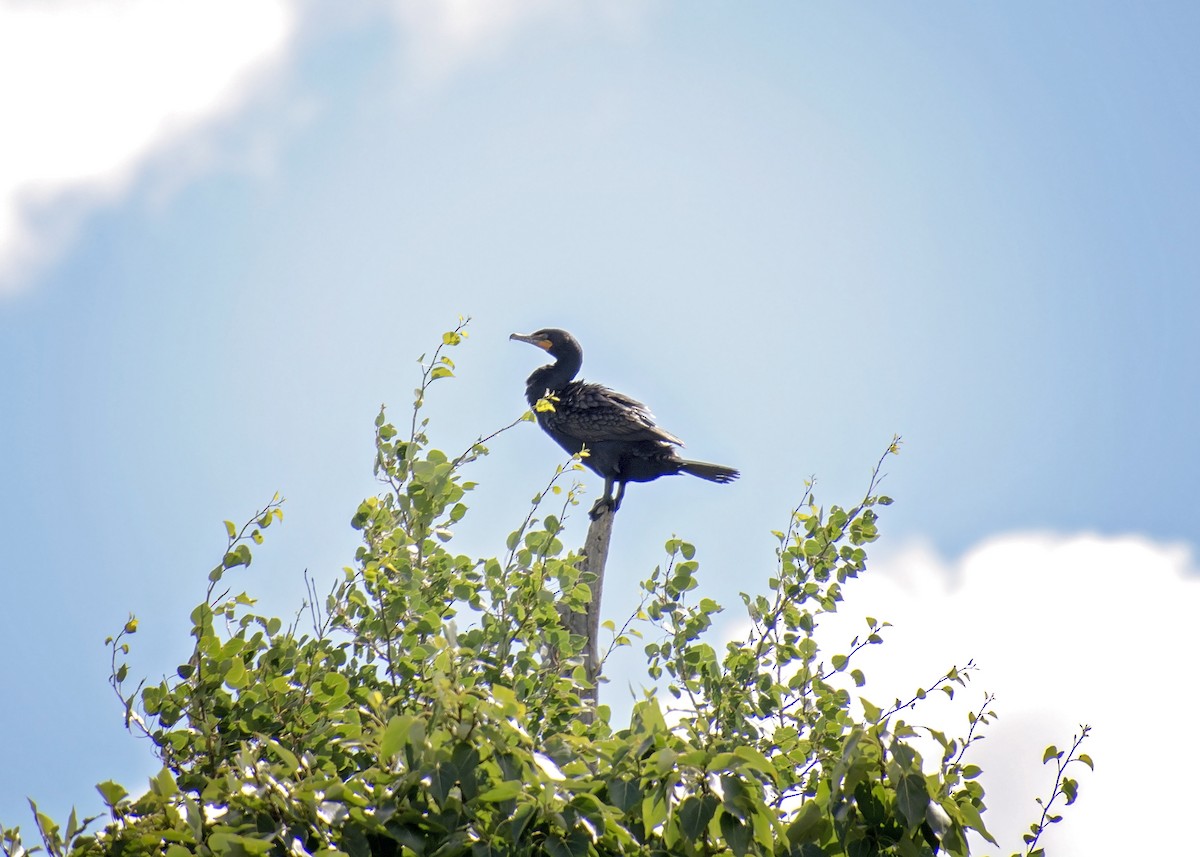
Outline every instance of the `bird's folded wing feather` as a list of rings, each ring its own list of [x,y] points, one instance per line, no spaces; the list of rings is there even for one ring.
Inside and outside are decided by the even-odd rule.
[[[557,408],[551,420],[558,429],[585,442],[655,440],[682,446],[682,441],[656,425],[653,415],[645,405],[625,395],[596,384],[581,384],[573,390],[565,391],[563,407]]]

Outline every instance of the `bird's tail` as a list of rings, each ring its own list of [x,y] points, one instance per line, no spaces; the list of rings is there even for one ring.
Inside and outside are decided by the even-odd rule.
[[[738,478],[740,474],[738,470],[726,466],[696,461],[684,461],[679,471],[718,483],[728,483]]]

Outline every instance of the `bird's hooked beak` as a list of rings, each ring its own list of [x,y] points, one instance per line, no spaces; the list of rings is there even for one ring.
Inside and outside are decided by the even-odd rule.
[[[510,335],[510,341],[514,340],[529,343],[548,351],[552,345],[551,340],[543,336],[539,336],[535,334],[524,334],[514,333]]]

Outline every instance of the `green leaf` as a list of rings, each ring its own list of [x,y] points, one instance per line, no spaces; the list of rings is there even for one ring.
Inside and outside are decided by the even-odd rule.
[[[234,689],[239,689],[245,687],[248,681],[247,672],[244,664],[240,658],[234,658],[230,662],[222,677],[225,684]]]
[[[222,561],[222,566],[226,569],[231,569],[236,567],[249,565],[251,561],[251,552],[247,545],[243,544],[238,544],[230,551],[226,553]]]
[[[719,824],[721,832],[730,848],[737,857],[747,854],[752,840],[752,829],[727,812],[723,810],[720,816]]]
[[[967,826],[973,829],[987,841],[994,845],[998,844],[984,825],[980,812],[968,799],[957,803],[958,808]]]
[[[902,777],[896,788],[897,807],[910,827],[915,827],[925,820],[926,809],[929,804],[929,796],[925,777],[915,773],[909,773]]]
[[[968,853],[968,847],[961,830],[957,825],[952,825],[945,832],[942,837],[941,842],[942,848],[948,853],[960,857],[967,857]]]
[[[1055,745],[1050,745],[1045,749],[1043,757],[1043,764],[1058,756],[1059,752]]]
[[[1064,778],[1062,785],[1062,792],[1066,798],[1067,805],[1073,804],[1078,796],[1078,788],[1077,781],[1070,778]]]
[[[701,796],[692,795],[688,797],[679,805],[678,812],[681,832],[689,840],[695,842],[702,837],[719,804],[715,796],[708,794]]]
[[[642,802],[643,796],[640,786],[636,781],[625,779],[614,779],[609,781],[608,786],[609,799],[613,806],[626,813]]]
[[[415,719],[410,715],[392,716],[385,729],[380,744],[380,755],[383,760],[387,761],[393,758],[402,748],[408,744],[410,729]]]
[[[106,781],[96,785],[97,790],[103,799],[106,805],[112,808],[116,807],[128,794],[127,790],[122,786],[112,781]]]
[[[330,697],[340,696],[348,693],[349,687],[349,681],[345,675],[337,672],[330,672],[321,678],[321,686]]]
[[[81,832],[81,828],[78,822],[76,811],[73,807],[69,816],[65,833],[65,841],[69,842],[74,839],[77,833]],[[4,828],[0,825],[0,841],[2,841]]]
[[[668,807],[666,801],[658,798],[652,794],[646,794],[641,803],[641,823],[644,829],[651,830],[655,828],[666,820],[668,813]]]
[[[257,855],[266,854],[272,850],[274,843],[269,839],[262,839],[231,833],[215,832],[210,835],[207,843],[212,850],[214,854],[228,854],[232,857],[242,857],[242,855]]]
[[[585,843],[581,850],[576,846],[582,844],[575,840],[565,840],[557,834],[550,834],[545,841],[544,848],[549,857],[586,857],[588,851]]]
[[[664,748],[655,752],[647,761],[648,768],[656,773],[660,776],[664,776],[675,768],[679,753],[669,748]]]
[[[630,724],[638,724],[646,731],[653,733],[667,731],[665,722],[657,699],[648,699],[635,704]]]
[[[521,706],[517,699],[516,695],[510,688],[499,685],[495,685],[491,687],[491,693],[496,702],[502,707],[503,712],[507,715],[516,715],[520,710]]]
[[[793,845],[799,845],[808,842],[814,842],[820,837],[826,820],[820,806],[816,800],[809,800],[804,803],[787,829],[786,834],[788,841]]]
[[[512,799],[516,797],[524,791],[524,783],[518,780],[510,780],[502,782],[496,786],[481,793],[478,797],[479,800],[487,802],[499,802]]]
[[[266,745],[271,752],[280,759],[287,768],[288,775],[294,775],[300,766],[299,761],[295,754],[283,746],[277,741],[273,739],[267,739]]]
[[[751,746],[743,744],[735,748],[733,755],[746,767],[764,774],[774,782],[777,778],[777,773],[775,768],[767,758],[757,749]]]
[[[225,520],[224,523],[228,536],[231,539],[235,538],[237,534],[237,527],[231,520]]]
[[[451,789],[455,786],[460,776],[457,766],[452,763],[444,762],[437,762],[430,776],[430,793],[438,805],[444,805]]]
[[[178,793],[178,788],[175,780],[169,768],[164,767],[161,771],[150,780],[151,791],[155,794],[165,797],[171,797]]]

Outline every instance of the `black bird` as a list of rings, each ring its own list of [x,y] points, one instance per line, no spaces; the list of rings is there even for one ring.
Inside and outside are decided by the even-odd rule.
[[[544,431],[569,453],[576,454],[586,447],[587,453],[582,462],[605,480],[604,494],[591,509],[591,517],[598,517],[606,505],[614,512],[619,508],[627,481],[647,482],[665,475],[687,473],[716,483],[728,483],[739,477],[739,471],[730,467],[682,459],[675,448],[684,442],[656,425],[652,414],[642,403],[601,385],[574,379],[582,365],[582,349],[577,340],[564,329],[540,329],[532,334],[512,334],[509,339],[535,344],[556,359],[554,363],[536,369],[527,380],[526,397]],[[536,410],[537,401],[553,396],[553,410]]]

